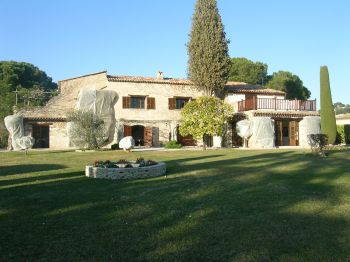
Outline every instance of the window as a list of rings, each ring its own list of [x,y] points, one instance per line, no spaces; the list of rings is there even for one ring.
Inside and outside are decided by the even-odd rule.
[[[140,97],[134,96],[136,97],[131,97],[130,102],[131,100],[130,107],[131,108],[141,109],[145,108],[145,97]]]
[[[189,100],[189,98],[176,98],[176,109],[182,109]]]
[[[146,104],[148,109],[155,109],[156,107],[155,102],[155,98],[153,97],[147,97],[147,105],[146,103],[146,97],[144,96],[129,96],[127,97],[123,97],[122,100],[122,107],[125,108],[141,109],[145,109]]]
[[[175,98],[169,98],[169,109],[173,110],[174,109],[182,109],[184,107],[186,103],[190,101],[191,98],[187,97],[177,97]]]

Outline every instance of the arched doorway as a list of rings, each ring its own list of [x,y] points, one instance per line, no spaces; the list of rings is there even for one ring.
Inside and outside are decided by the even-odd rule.
[[[141,125],[135,125],[131,127],[133,128],[132,129],[131,134],[135,141],[135,145],[138,146],[144,146],[144,139],[145,127]]]

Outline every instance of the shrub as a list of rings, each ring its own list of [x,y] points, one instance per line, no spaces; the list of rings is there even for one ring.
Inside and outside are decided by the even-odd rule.
[[[104,124],[103,120],[96,115],[90,112],[80,111],[82,110],[77,110],[69,113],[67,119],[74,124],[70,131],[69,130],[70,137],[73,142],[73,144],[82,148],[93,149],[98,149],[103,145],[104,141]]]
[[[310,145],[313,152],[322,156],[325,156],[325,152],[324,150],[328,142],[328,136],[325,134],[312,134],[308,135],[308,140]]]
[[[337,132],[336,139],[335,143],[338,144],[342,144],[346,143],[345,140],[345,138],[344,125],[337,125]]]
[[[119,149],[119,144],[115,143],[117,144],[112,144],[111,146],[111,150],[119,150],[120,148]]]
[[[346,144],[350,144],[350,126],[349,124],[345,124],[347,125],[344,125],[344,143]]]
[[[9,133],[5,130],[1,130],[0,128],[0,148],[6,148],[8,145],[8,141]]]
[[[321,117],[321,127],[322,133],[327,134],[329,143],[334,144],[336,137],[336,122],[334,109],[333,105],[332,100],[330,85],[329,75],[327,66],[322,66],[320,70],[320,93],[321,103],[320,101],[321,111],[320,113]]]
[[[172,140],[170,141],[165,144],[165,148],[170,149],[177,149],[182,148],[182,145],[178,143],[176,142],[178,141]]]

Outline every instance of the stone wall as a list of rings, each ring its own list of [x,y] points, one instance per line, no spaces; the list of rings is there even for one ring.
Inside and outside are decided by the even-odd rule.
[[[115,106],[116,118],[117,120],[129,120],[133,121],[142,120],[140,121],[146,120],[150,121],[154,120],[161,121],[176,121],[180,120],[180,109],[169,110],[168,99],[175,97],[189,97],[196,98],[204,94],[192,86],[186,85],[177,85],[162,83],[145,83],[123,82],[114,82],[110,81],[108,84],[107,90],[112,90],[118,93],[119,99]],[[155,98],[155,109],[139,109],[123,108],[122,103],[122,96],[146,96]]]
[[[86,166],[85,173],[87,177],[96,178],[112,179],[113,180],[121,180],[140,179],[145,178],[156,177],[161,176],[166,174],[166,163],[158,163],[157,165],[144,167],[124,168],[102,168],[90,166]]]
[[[69,144],[69,139],[67,133],[67,128],[66,130],[67,123],[65,122],[54,122],[50,127],[49,136],[50,134],[50,148],[55,149],[60,149],[67,148]]]

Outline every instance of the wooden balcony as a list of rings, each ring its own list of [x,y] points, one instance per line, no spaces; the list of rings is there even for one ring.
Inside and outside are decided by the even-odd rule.
[[[256,96],[238,102],[238,112],[253,110],[264,109],[268,110],[297,111],[316,111],[316,100],[306,100],[308,101],[300,100],[290,100],[271,98],[257,98]]]

